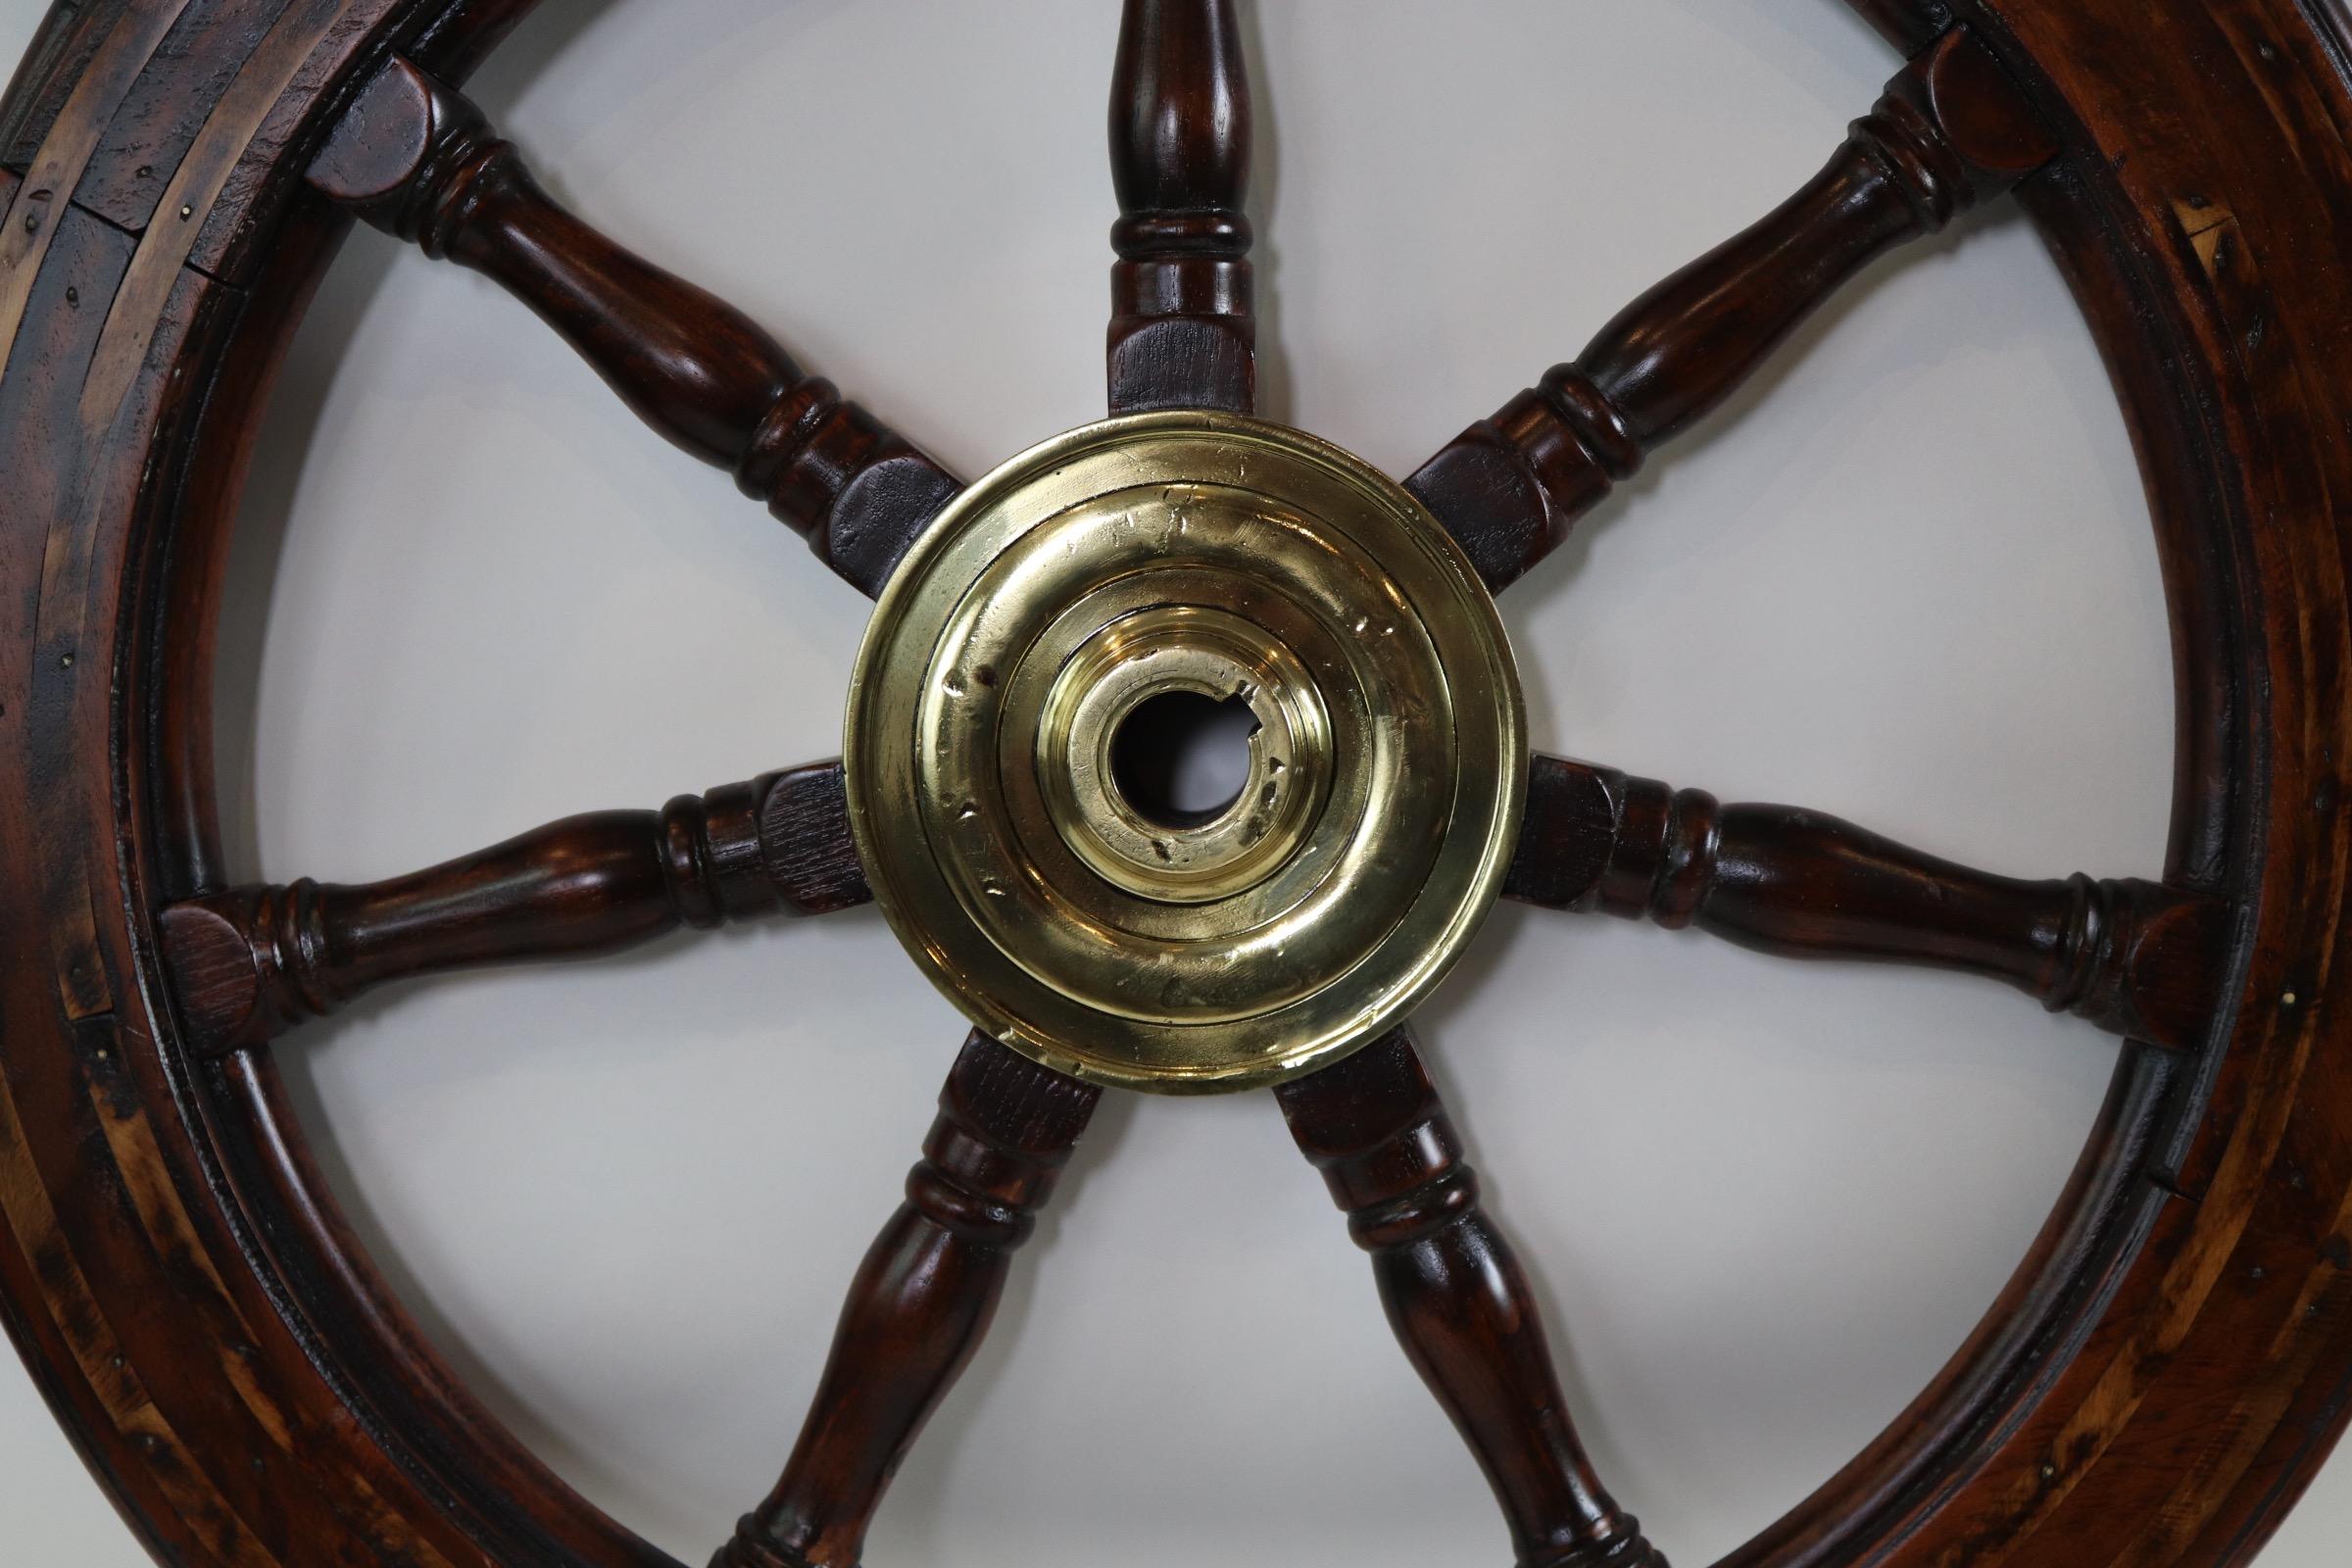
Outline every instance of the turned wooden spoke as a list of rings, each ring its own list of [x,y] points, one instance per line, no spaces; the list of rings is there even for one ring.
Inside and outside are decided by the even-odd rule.
[[[976,1031],[965,1044],[941,1095],[941,1111],[906,1181],[906,1200],[869,1250],[850,1290],[827,1363],[797,1445],[774,1491],[712,1560],[712,1568],[856,1568],[871,1519],[887,1486],[927,1420],[972,1356],[1002,1297],[1012,1253],[1026,1239],[1100,1099],[1100,1090],[1032,1062]]]
[[[807,375],[775,340],[732,307],[621,248],[548,198],[512,143],[497,138],[477,107],[405,59],[395,58],[354,106],[309,172],[310,183],[376,226],[491,276],[553,326],[655,430],[699,458],[732,470],[742,489],[806,537],[828,565],[869,595],[876,594],[911,540],[959,488],[953,477],[823,379]]]
[[[262,1043],[304,1019],[329,1014],[367,989],[391,980],[483,964],[608,952],[634,945],[683,924],[704,928],[759,913],[822,913],[870,899],[850,832],[841,764],[830,761],[671,800],[661,811],[622,810],[575,815],[428,870],[366,885],[322,884],[306,878],[284,885],[239,887],[168,906],[158,919],[164,956],[193,1043],[202,1051],[220,1052]]]
[[[1986,47],[1957,26],[1904,70],[1815,178],[1756,225],[1655,286],[1608,322],[1575,362],[1558,366],[1490,419],[1473,424],[1406,482],[1463,543],[1490,585],[1499,591],[1561,542],[1577,520],[1641,466],[1647,453],[1723,402],[1803,319],[1869,261],[1901,243],[1940,230],[1958,213],[2006,189],[2055,156],[2056,145]]]
[[[1122,216],[1113,227],[1112,316],[1107,344],[1108,402],[1113,415],[1167,408],[1214,408],[1249,414],[1254,406],[1251,228],[1243,209],[1250,157],[1250,92],[1232,0],[1125,0],[1109,114],[1111,165]]]
[[[1509,1247],[1479,1207],[1477,1181],[1408,1031],[1400,1028],[1339,1064],[1275,1091],[1300,1151],[1322,1171],[1355,1240],[1371,1254],[1381,1298],[1405,1352],[1470,1446],[1504,1509],[1521,1568],[1665,1568],[1664,1562],[1602,1487],[1575,1433],[1556,1376],[1534,1296]]]
[[[1928,856],[1826,814],[1774,805],[1721,805],[1713,796],[1556,758],[1538,757],[1533,769],[1527,822],[1504,889],[1507,896],[1550,907],[1597,910],[1675,928],[1693,925],[1752,949],[1785,956],[1911,961],[1996,977],[2113,1032],[2183,1050],[2198,1043],[2217,1004],[2228,913],[2220,900],[2143,880],[2020,880],[1985,873]]]

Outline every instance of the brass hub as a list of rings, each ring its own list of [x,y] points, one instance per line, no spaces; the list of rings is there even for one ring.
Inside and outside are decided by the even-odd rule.
[[[1050,1066],[1094,1080],[1166,1093],[1264,1085],[1336,1059],[1392,1026],[1445,975],[1495,898],[1519,827],[1528,757],[1517,672],[1489,596],[1457,545],[1404,490],[1344,452],[1289,428],[1229,415],[1188,412],[1128,416],[1071,431],[1018,457],[962,494],[919,539],[886,588],[860,652],[848,704],[846,761],[853,827],[881,909],[925,972],[979,1027]],[[1202,820],[1171,824],[1129,799],[1113,769],[1114,741],[1138,708],[1170,691],[1246,703],[1254,720],[1246,783],[1231,805]]]

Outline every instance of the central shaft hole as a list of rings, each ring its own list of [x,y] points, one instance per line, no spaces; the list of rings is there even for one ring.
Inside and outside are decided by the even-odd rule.
[[[1110,756],[1112,779],[1121,795],[1140,814],[1164,827],[1183,830],[1212,821],[1234,805],[1248,779],[1250,761],[1250,739],[1258,726],[1250,707],[1238,697],[1221,700],[1192,692],[1174,691],[1154,696],[1138,705],[1113,735]]]

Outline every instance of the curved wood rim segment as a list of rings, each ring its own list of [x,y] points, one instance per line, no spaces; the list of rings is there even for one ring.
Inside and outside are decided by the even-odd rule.
[[[2352,493],[2352,450],[2341,437],[2352,279],[2336,261],[2352,241],[2352,117],[2341,37],[2311,8],[2003,6],[1991,8],[1984,28],[2027,57],[2082,63],[2065,81],[2070,157],[2025,194],[2064,264],[2112,367],[2144,466],[2168,582],[2180,674],[2177,801],[2168,879],[2195,889],[2260,889],[2242,929],[2234,1029],[2200,1054],[2157,1125],[2144,1178],[2156,1208],[2148,1242],[2115,1280],[2105,1313],[1982,1470],[1889,1561],[2237,1562],[2261,1545],[2343,1427],[2352,1376],[2352,1147],[2343,1120],[2351,1085],[2328,997],[2351,835],[2342,811],[2338,738],[2347,733],[2346,535],[2332,498]],[[2231,105],[2236,133],[2149,110],[2164,103]],[[2159,1392],[2170,1370],[2195,1367],[2196,1396]]]
[[[12,645],[5,660],[13,773],[0,833],[59,841],[87,822],[122,821],[84,842],[121,853],[78,868],[92,919],[0,958],[0,1157],[9,1173],[0,1277],[12,1330],[61,1420],[159,1562],[301,1564],[320,1560],[419,1564],[656,1564],[669,1561],[580,1500],[480,1411],[369,1268],[300,1142],[264,1054],[203,1067],[153,1043],[174,1033],[149,928],[122,911],[221,886],[210,764],[210,622],[246,458],[272,370],[343,226],[323,210],[293,203],[294,179],[339,101],[397,42],[458,75],[528,10],[527,0],[473,0],[454,6],[300,0],[259,32],[238,98],[176,108],[215,194],[146,243],[65,202],[0,381],[0,426],[10,444],[74,441],[102,357],[123,407],[77,445],[91,476],[78,493],[18,494],[35,527],[0,534],[0,573],[15,585],[52,557],[50,538],[82,545],[80,593],[42,594],[80,612],[72,642],[43,630],[37,657]],[[87,51],[122,47],[142,7],[97,4],[58,31],[57,72],[80,72]],[[21,82],[0,124],[48,146],[40,83]],[[120,309],[142,256],[175,255],[172,268],[146,270],[151,331]],[[109,123],[122,103],[70,99],[48,112]],[[115,463],[92,462],[104,434],[116,438]],[[45,820],[27,820],[26,797],[45,801]]]
[[[152,196],[102,185],[96,158],[130,96],[179,79],[145,76],[168,4],[60,6],[0,111],[0,183],[12,270],[2,274],[0,449],[13,508],[0,524],[0,602],[40,606],[29,634],[0,645],[0,864],[43,864],[39,919],[9,904],[0,924],[42,936],[0,947],[0,1302],[51,1403],[158,1560],[177,1563],[666,1564],[569,1492],[467,1398],[361,1257],[288,1118],[266,1051],[198,1062],[157,978],[155,907],[225,887],[210,794],[210,618],[246,453],[276,359],[342,226],[300,183],[334,116],[394,49],[453,84],[528,8],[528,0],[305,0],[206,10],[245,57],[224,82],[172,103]],[[2352,495],[2351,400],[2352,111],[2338,39],[2293,1],[1999,0],[1956,12],[2013,71],[2066,149],[2021,188],[2065,263],[2111,363],[2145,465],[2175,616],[2180,674],[2179,790],[2168,879],[2236,910],[2228,1031],[2184,1054],[2131,1049],[2078,1176],[2003,1301],[1909,1413],[1812,1498],[1729,1559],[1726,1568],[1866,1562],[1924,1568],[2238,1562],[2260,1544],[2343,1425],[2352,1373],[2352,1065],[2331,984],[2352,839],[2334,749],[2347,728],[2346,556],[2331,498]],[[1940,5],[1856,0],[1909,53],[1934,40],[1955,14]]]

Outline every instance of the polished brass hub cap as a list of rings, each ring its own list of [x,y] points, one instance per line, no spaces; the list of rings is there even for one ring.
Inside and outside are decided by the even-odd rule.
[[[861,650],[849,699],[847,763],[853,824],[881,909],[933,981],[980,1027],[1049,1066],[1100,1081],[1176,1093],[1262,1085],[1339,1057],[1393,1025],[1444,976],[1494,899],[1517,833],[1528,762],[1522,701],[1507,644],[1488,594],[1458,547],[1406,492],[1346,453],[1288,428],[1224,414],[1132,416],[1069,432],[1014,460],[959,497],[918,541],[888,585]],[[1123,724],[1172,691],[1246,704],[1254,721],[1246,781],[1232,804],[1200,820],[1174,820],[1130,799],[1112,762]]]

